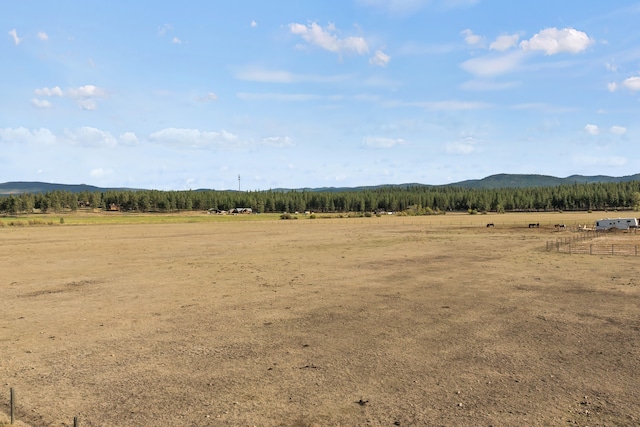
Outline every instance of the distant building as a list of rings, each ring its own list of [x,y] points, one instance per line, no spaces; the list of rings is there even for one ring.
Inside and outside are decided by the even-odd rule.
[[[241,208],[234,208],[229,211],[230,214],[252,214],[252,208],[245,208],[239,207]]]
[[[596,221],[596,231],[602,231],[611,229],[615,228],[621,230],[627,230],[630,228],[638,228],[638,218],[621,218],[613,219],[607,218]]]

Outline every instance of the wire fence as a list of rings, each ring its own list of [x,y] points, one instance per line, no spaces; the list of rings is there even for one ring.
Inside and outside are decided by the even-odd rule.
[[[597,238],[602,236],[602,233],[592,233],[588,232],[573,236],[558,238],[554,241],[546,241],[546,251],[555,251],[559,253],[578,254],[624,256],[638,256],[640,252],[640,245],[636,244],[615,243],[610,241],[602,241]]]

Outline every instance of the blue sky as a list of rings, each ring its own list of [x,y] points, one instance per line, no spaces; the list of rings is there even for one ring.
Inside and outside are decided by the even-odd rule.
[[[209,1],[24,1],[2,4],[0,22],[0,182],[16,180],[180,190],[192,188],[237,189],[240,174],[242,190],[407,183],[442,184],[502,173],[536,173],[563,177],[573,174],[629,175],[640,172],[640,2],[471,0]]]

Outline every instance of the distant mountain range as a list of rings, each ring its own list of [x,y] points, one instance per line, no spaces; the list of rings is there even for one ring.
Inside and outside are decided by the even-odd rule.
[[[574,175],[564,178],[559,178],[545,175],[523,174],[499,174],[489,176],[480,180],[467,180],[447,185],[468,188],[483,188],[490,189],[499,188],[548,187],[563,185],[597,183],[610,183],[636,181],[640,180],[640,174],[618,177],[600,175],[592,176]]]
[[[468,180],[436,186],[417,183],[395,184],[372,186],[348,187],[330,187],[293,189],[274,189],[274,191],[314,191],[335,192],[348,191],[371,190],[382,188],[404,188],[424,186],[436,187],[440,186],[444,187],[447,186],[474,189],[520,188],[535,187],[551,187],[563,185],[594,183],[602,183],[640,181],[640,174],[619,177],[615,177],[602,175],[592,176],[574,175],[564,178],[560,178],[546,175],[528,174],[496,174],[477,180]]]
[[[635,181],[640,181],[640,174],[618,177],[600,175],[592,176],[574,175],[564,178],[533,174],[496,174],[477,180],[467,180],[444,185],[465,188],[487,189],[506,188],[549,187],[564,185],[595,183],[609,183]],[[0,195],[5,195],[27,193],[44,193],[54,191],[65,191],[74,193],[85,192],[128,191],[137,191],[141,189],[127,188],[104,188],[83,184],[76,185],[35,182],[9,182],[0,184]],[[335,192],[371,190],[386,188],[404,188],[425,186],[436,187],[431,185],[415,183],[408,183],[404,184],[394,184],[371,186],[347,187],[329,187],[292,189],[280,188],[271,190],[286,192],[290,191]],[[194,191],[207,191],[207,189],[200,189]]]
[[[136,191],[136,189],[126,188],[104,188],[83,184],[76,185],[72,184],[62,184],[38,182],[9,182],[5,183],[0,183],[0,195],[4,195],[28,193],[45,193],[55,191],[62,191],[74,193],[87,192],[123,191]]]

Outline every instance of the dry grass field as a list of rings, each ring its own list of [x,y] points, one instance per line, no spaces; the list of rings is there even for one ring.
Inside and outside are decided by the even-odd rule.
[[[0,425],[7,420],[9,387],[17,389],[17,419],[31,426],[69,426],[77,415],[81,426],[566,426],[625,426],[640,425],[640,257],[563,254],[545,251],[545,242],[570,233],[574,224],[590,222],[607,214],[546,214],[462,215],[270,221],[218,221],[77,225],[68,217],[63,225],[0,227],[0,412]],[[640,235],[628,234],[616,238],[640,244]],[[553,223],[567,223],[568,231],[556,232]],[[529,229],[526,224],[536,222],[542,227]]]

